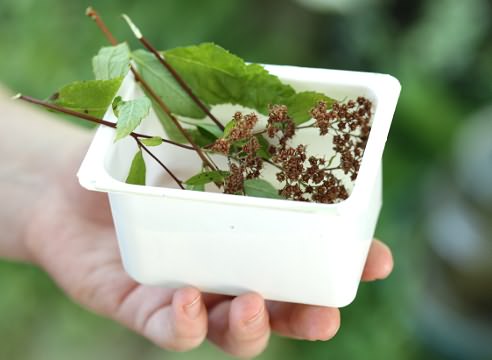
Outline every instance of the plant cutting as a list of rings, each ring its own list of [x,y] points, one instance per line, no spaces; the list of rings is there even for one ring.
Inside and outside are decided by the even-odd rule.
[[[380,164],[382,152],[399,91],[399,84],[390,76],[251,64],[210,43],[158,52],[128,17],[124,17],[133,33],[146,49],[131,51],[126,43],[118,43],[93,10],[87,12],[99,25],[113,46],[101,48],[92,61],[96,80],[71,83],[45,101],[18,94],[21,99],[102,125],[98,131],[78,174],[81,184],[91,190],[108,191],[125,268],[136,279],[144,283],[171,286],[190,284],[207,291],[234,294],[254,290],[271,299],[335,306],[346,305],[354,296],[380,208]],[[258,269],[246,272],[242,265],[247,257],[256,259]],[[260,256],[253,251],[260,247],[270,250]]]

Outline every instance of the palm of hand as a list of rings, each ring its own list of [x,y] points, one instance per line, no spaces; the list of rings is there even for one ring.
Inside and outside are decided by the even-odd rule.
[[[145,286],[134,282],[126,273],[122,266],[106,195],[83,190],[74,179],[78,158],[56,174],[56,181],[39,202],[31,223],[26,231],[26,242],[32,256],[75,301],[97,313],[112,318],[146,337],[158,345],[168,349],[181,351],[191,349],[199,345],[206,337],[227,352],[236,356],[247,357],[257,355],[266,347],[271,330],[285,336],[301,339],[324,340],[333,337],[340,325],[339,309],[266,301],[259,294],[249,293],[234,298],[220,295],[201,294],[196,288],[168,289]],[[375,240],[371,249],[363,276],[365,280],[384,278],[391,272],[392,264],[391,254],[385,245]]]

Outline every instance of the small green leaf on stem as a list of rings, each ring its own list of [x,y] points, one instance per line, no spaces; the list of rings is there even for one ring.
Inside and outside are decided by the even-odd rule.
[[[119,102],[117,108],[118,117],[116,134],[115,138],[115,142],[129,135],[139,126],[141,122],[149,113],[151,105],[151,101],[145,96],[132,100]]]
[[[265,180],[261,179],[249,179],[244,181],[244,191],[245,195],[249,196],[266,198],[279,199],[284,199],[278,194],[278,190],[271,184]]]
[[[61,88],[49,101],[54,104],[72,110],[82,113],[88,114],[99,118],[103,116],[110,105],[122,82],[123,78],[119,77],[111,80],[100,80],[78,81],[69,84]]]
[[[116,116],[118,116],[118,105],[123,101],[121,96],[116,96],[113,101],[112,104],[112,108],[115,115]]]
[[[307,121],[312,118],[310,113],[313,108],[321,101],[327,102],[326,103],[329,108],[334,104],[335,100],[321,93],[316,92],[312,91],[303,91],[305,92],[300,92],[292,96],[283,103],[287,106],[289,116],[293,119],[295,124],[299,125]]]
[[[146,179],[146,167],[142,152],[140,149],[135,155],[132,162],[128,176],[125,183],[136,185],[145,185]]]
[[[235,126],[236,125],[236,121],[235,119],[231,119],[225,126],[225,128],[223,133],[223,137],[226,138],[227,138]]]
[[[164,112],[155,100],[152,99],[152,107],[158,118],[168,138],[173,141],[180,143],[187,143],[188,141],[186,138],[170,118],[169,115]]]
[[[189,185],[197,186],[198,185],[204,185],[212,182],[217,183],[223,182],[225,178],[229,175],[229,171],[216,170],[218,171],[209,171],[201,172],[193,176],[184,182],[184,184]]]
[[[216,139],[215,137],[208,133],[203,131],[199,131],[198,128],[194,128],[196,129],[187,129],[185,130],[191,137],[194,143],[203,148],[204,147],[209,145],[213,143]]]
[[[161,137],[151,137],[153,138],[149,138],[141,139],[141,141],[144,145],[149,146],[158,146],[162,144],[162,142],[163,142]]]
[[[130,51],[128,46],[126,43],[122,43],[115,46],[104,47],[99,50],[98,54],[94,56],[92,61],[93,69],[96,79],[101,80],[107,80],[120,77],[123,77],[128,73],[130,64]]]
[[[214,139],[214,140],[222,137],[223,136],[223,132],[222,131],[217,125],[208,123],[204,123],[202,124],[198,124],[196,125],[199,132],[207,134],[210,137]]]
[[[180,122],[185,124],[194,126],[195,128],[186,129],[187,133],[192,137],[194,143],[202,147],[209,145],[219,138],[223,137],[223,132],[216,124],[204,122],[203,120],[184,119],[180,119]]]
[[[272,156],[268,150],[270,145],[270,143],[261,135],[256,135],[256,137],[260,146],[259,150],[257,151],[257,155],[266,160],[269,160]]]

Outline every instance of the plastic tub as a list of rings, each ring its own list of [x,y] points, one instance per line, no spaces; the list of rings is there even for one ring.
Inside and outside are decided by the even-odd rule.
[[[80,184],[88,189],[108,193],[124,267],[130,276],[140,283],[170,287],[193,285],[206,292],[236,295],[249,291],[256,291],[267,299],[339,307],[349,304],[355,297],[381,206],[381,163],[383,151],[400,91],[400,83],[390,75],[321,69],[268,65],[267,69],[297,89],[321,91],[334,98],[341,99],[365,96],[374,102],[372,128],[358,176],[347,200],[337,204],[319,204],[191,191],[177,189],[156,163],[147,157],[147,186],[129,185],[124,182],[137,146],[131,137],[114,143],[114,129],[107,127],[99,127],[78,173]],[[196,154],[188,150],[164,144],[151,150],[183,180],[197,172],[200,165]],[[303,132],[302,142],[308,143],[308,151],[331,151],[331,141],[318,136],[314,130]],[[148,134],[165,136],[161,126],[152,112],[137,131]],[[141,91],[129,75],[123,83],[120,94],[126,99],[141,95]],[[238,107],[218,106],[212,110],[219,118],[227,121]],[[105,120],[116,121],[110,108],[105,116]]]

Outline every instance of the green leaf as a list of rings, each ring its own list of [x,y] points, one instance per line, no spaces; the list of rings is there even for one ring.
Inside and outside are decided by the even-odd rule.
[[[265,115],[268,111],[268,105],[279,103],[295,94],[294,90],[291,86],[284,84],[275,76],[267,72],[260,64],[247,64],[240,58],[217,45],[210,43],[205,43],[200,45],[172,49],[164,52],[165,58],[183,78],[201,100],[211,105],[228,103],[236,104],[255,109]]]
[[[162,142],[163,142],[161,137],[154,137],[150,138],[146,138],[141,140],[142,143],[147,146],[158,146],[162,144]]]
[[[286,100],[295,94],[295,90],[289,85],[283,84],[277,76],[271,74],[260,65],[258,64],[249,64],[247,67],[246,82],[244,85],[244,90],[243,100],[240,104],[247,107],[253,108],[263,114],[268,114],[269,105],[278,104],[284,104]]]
[[[204,123],[202,124],[198,124],[196,125],[198,130],[199,131],[208,135],[215,140],[216,139],[221,138],[223,135],[223,131],[216,125],[214,124]]]
[[[226,124],[224,129],[223,136],[225,138],[227,138],[235,126],[236,125],[236,121],[237,120],[233,119]]]
[[[129,71],[130,59],[130,51],[126,43],[122,43],[115,46],[104,47],[100,49],[97,55],[93,57],[92,63],[93,65],[93,69],[96,79],[101,80],[107,80],[120,77],[124,77]]]
[[[323,94],[318,92],[308,91],[303,91],[305,92],[300,92],[292,96],[283,103],[288,107],[288,112],[289,116],[293,119],[296,125],[299,125],[311,119],[312,117],[310,113],[311,109],[315,107],[319,101],[325,101],[330,108],[335,101],[335,100]]]
[[[132,132],[139,126],[141,122],[149,113],[151,105],[151,101],[146,97],[145,96],[132,100],[120,102],[117,107],[118,116],[117,127],[116,131],[115,142],[127,136]]]
[[[115,115],[116,116],[118,116],[118,106],[123,100],[121,96],[116,96],[112,102],[112,108]]]
[[[207,132],[201,131],[197,128],[193,129],[186,129],[187,132],[191,137],[194,143],[201,147],[203,147],[212,144],[216,139],[216,137]]]
[[[202,147],[208,145],[209,145],[219,138],[222,137],[223,133],[221,129],[215,124],[211,123],[207,123],[202,120],[184,119],[180,119],[180,123],[194,126],[194,128],[190,128],[186,129],[187,133],[192,137],[193,142]]]
[[[217,171],[209,171],[201,172],[196,175],[193,176],[184,182],[187,185],[204,185],[208,183],[215,182],[223,182],[225,177],[229,175],[229,172],[220,170],[215,170]]]
[[[193,90],[196,95],[202,100],[209,104],[236,103],[240,100],[244,91],[243,87],[246,66],[243,60],[227,51],[221,47],[211,43],[204,43],[196,46],[181,47],[165,51],[164,55],[166,59],[174,68]]]
[[[181,87],[174,78],[156,58],[154,55],[144,50],[137,50],[132,53],[132,57],[138,65],[139,72],[143,78],[154,91],[164,102],[168,106],[172,113],[192,118],[201,118],[206,117],[204,113]],[[170,119],[162,118],[166,121],[170,121]]]
[[[257,155],[266,160],[269,160],[272,156],[268,150],[270,144],[267,139],[266,139],[261,135],[256,135],[256,137],[260,146],[260,148],[257,152]]]
[[[265,180],[261,179],[250,179],[244,181],[244,191],[245,195],[249,196],[266,198],[279,199],[284,199],[278,194],[278,190],[275,187]]]
[[[173,141],[180,143],[187,143],[188,141],[186,138],[170,118],[160,107],[153,99],[152,102],[152,106],[158,118],[166,133],[168,138]]]
[[[71,83],[61,88],[55,95],[51,97],[51,101],[55,104],[75,111],[92,115],[99,118],[103,116],[110,105],[122,82],[122,77],[109,80],[99,80],[79,81]]]
[[[131,184],[138,185],[145,185],[146,177],[146,167],[142,152],[140,149],[135,155],[131,165],[129,173],[125,183]]]
[[[238,140],[231,143],[231,148],[230,153],[235,153],[239,156],[244,156],[247,154],[242,151],[242,147],[249,142],[249,139],[240,139],[242,140]]]

